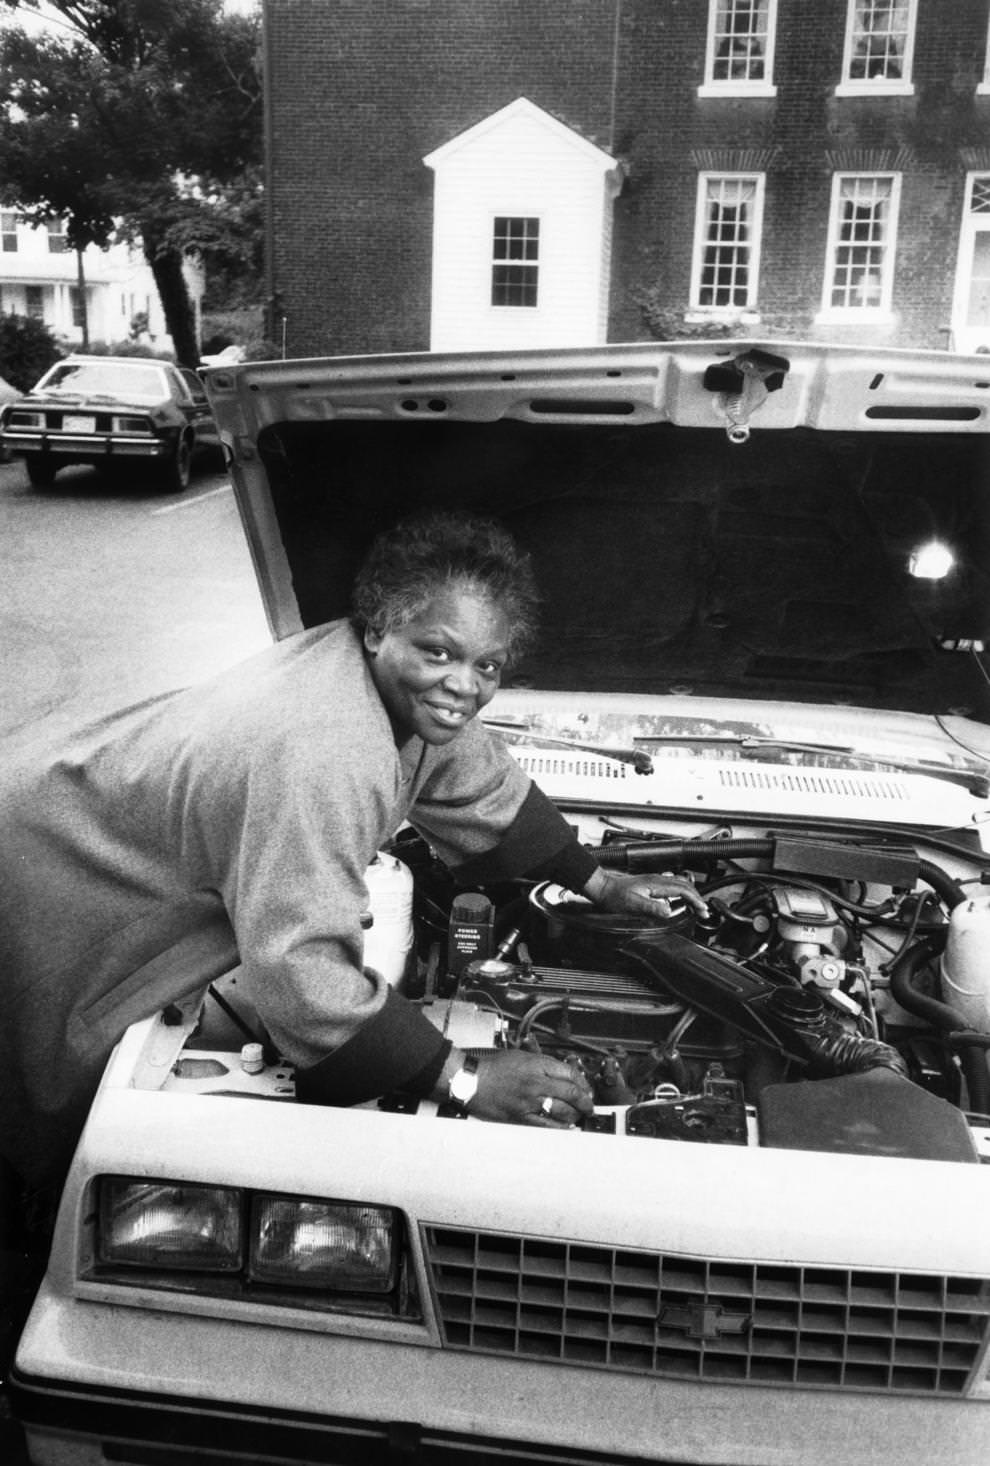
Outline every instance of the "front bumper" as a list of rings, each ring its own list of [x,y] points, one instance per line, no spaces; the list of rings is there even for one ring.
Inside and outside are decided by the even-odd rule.
[[[419,1345],[200,1317],[60,1299],[45,1282],[21,1343],[10,1387],[15,1412],[25,1424],[35,1466],[57,1466],[68,1438],[81,1454],[71,1459],[186,1465],[222,1452],[224,1459],[313,1463],[430,1462],[430,1466],[543,1463],[622,1466],[646,1462],[688,1462],[711,1466],[816,1466],[829,1458],[848,1466],[928,1466],[936,1459],[958,1466],[983,1466],[990,1457],[990,1403],[657,1380],[556,1364],[450,1352],[426,1341]]]

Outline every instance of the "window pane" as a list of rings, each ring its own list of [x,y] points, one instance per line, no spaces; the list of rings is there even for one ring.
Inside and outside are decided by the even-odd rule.
[[[972,252],[969,297],[968,296],[966,323],[967,327],[985,327],[990,325],[990,232],[980,232],[974,237]]]
[[[898,80],[904,78],[904,63],[909,31],[909,0],[856,0],[850,62],[850,78],[854,80]]]
[[[536,217],[517,217],[499,216],[494,219],[491,303],[496,306],[536,306],[538,293],[539,221]]]
[[[830,300],[833,308],[844,309],[880,308],[883,303],[884,269],[889,238],[889,220],[892,179],[862,177],[842,180],[840,187],[838,227]]]
[[[752,242],[752,209],[756,194],[756,182],[751,179],[711,179],[707,181],[705,240],[702,255],[698,305],[746,307],[750,299],[750,273]]]
[[[759,81],[765,78],[766,49],[767,45],[769,0],[717,0],[713,34],[712,65],[712,79],[716,81]]]

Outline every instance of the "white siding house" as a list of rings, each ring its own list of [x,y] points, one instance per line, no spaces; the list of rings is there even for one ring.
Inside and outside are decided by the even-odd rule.
[[[0,215],[0,310],[41,320],[64,345],[78,347],[83,339],[77,253],[67,248],[63,229],[58,221],[36,227],[18,221],[15,211],[1,210]],[[84,251],[83,266],[90,343],[118,343],[128,339],[135,316],[148,317],[148,338],[155,347],[168,350],[171,344],[152,273],[139,252],[122,243],[103,250],[91,246]],[[185,269],[197,316],[203,288],[201,273],[191,265]]]
[[[424,157],[424,163],[435,172],[431,326],[432,351],[596,345],[606,341],[613,202],[622,182],[616,159],[522,97]]]

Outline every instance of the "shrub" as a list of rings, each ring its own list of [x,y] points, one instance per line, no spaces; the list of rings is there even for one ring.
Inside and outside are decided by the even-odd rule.
[[[32,318],[11,313],[0,315],[0,375],[20,392],[29,391],[43,373],[64,355],[50,330],[41,322]]]
[[[174,360],[174,353],[170,350],[156,348],[152,343],[128,339],[114,342],[98,341],[90,343],[85,349],[77,345],[74,350],[86,355],[151,358],[170,361]]]

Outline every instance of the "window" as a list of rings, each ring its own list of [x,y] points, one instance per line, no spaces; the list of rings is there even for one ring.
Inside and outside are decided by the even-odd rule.
[[[40,321],[44,320],[44,295],[42,286],[29,284],[25,287],[26,301],[26,313],[29,318]]]
[[[8,253],[17,252],[18,247],[16,227],[17,221],[16,214],[11,211],[1,211],[0,216],[0,246],[2,246],[2,252]]]
[[[79,329],[85,328],[86,323],[86,315],[84,299],[84,293],[77,287],[69,286],[69,295],[73,326]]]
[[[771,85],[776,7],[776,0],[710,0],[705,82],[700,92],[710,94],[727,91],[752,92],[771,96],[775,90]]]
[[[823,309],[829,315],[855,313],[874,315],[890,311],[899,177],[894,174],[848,174],[834,176],[825,290]]]
[[[845,60],[841,92],[882,91],[912,92],[910,81],[917,0],[850,0],[847,25]]]
[[[990,350],[990,173],[973,173],[968,176],[961,230],[951,324],[951,349],[966,353]]]
[[[693,308],[733,311],[753,308],[756,302],[763,192],[763,176],[734,174],[720,175],[704,174],[700,177],[696,221],[696,240],[691,299]]]
[[[47,227],[49,253],[56,254],[64,253],[66,249],[66,230],[64,221],[57,219],[48,222]]]
[[[538,295],[539,241],[540,222],[538,218],[497,216],[494,221],[492,281],[491,302],[493,306],[536,307]]]

